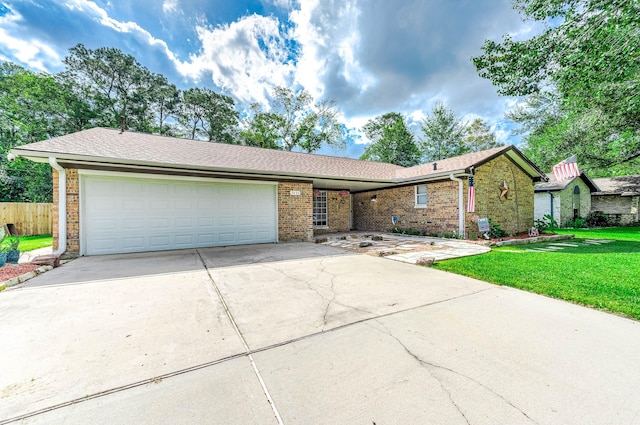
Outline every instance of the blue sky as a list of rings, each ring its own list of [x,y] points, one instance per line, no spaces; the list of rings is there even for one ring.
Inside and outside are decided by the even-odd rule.
[[[369,119],[387,112],[401,112],[415,125],[439,101],[443,101],[465,119],[484,117],[504,143],[518,143],[518,137],[511,134],[511,126],[502,116],[518,99],[499,97],[490,83],[478,77],[470,59],[479,53],[484,40],[488,38],[498,40],[506,33],[518,38],[529,36],[538,29],[531,22],[524,22],[512,8],[509,0],[164,0],[0,0],[0,60],[9,60],[34,70],[57,72],[63,69],[62,60],[74,45],[82,43],[89,48],[114,47],[134,56],[151,71],[163,74],[179,87],[205,86],[233,96],[240,110],[253,102],[266,103],[273,87],[278,85],[305,89],[317,98],[333,99],[341,110],[346,126],[358,129]],[[354,138],[340,155],[359,156],[367,140]]]

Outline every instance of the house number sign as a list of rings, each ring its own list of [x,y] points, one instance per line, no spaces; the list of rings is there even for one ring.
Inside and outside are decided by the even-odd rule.
[[[290,190],[290,195],[295,196],[299,196],[301,195],[301,191],[293,190],[291,192]]]

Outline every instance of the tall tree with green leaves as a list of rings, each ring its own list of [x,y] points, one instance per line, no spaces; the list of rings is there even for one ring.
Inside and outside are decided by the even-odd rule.
[[[368,121],[363,127],[363,131],[366,136],[372,143],[367,146],[360,159],[394,164],[408,167],[420,164],[421,153],[415,141],[415,137],[407,127],[404,117],[400,113],[390,112],[382,115]]]
[[[5,62],[0,65],[0,199],[6,201],[35,202],[49,202],[52,196],[51,171],[48,164],[39,164],[19,158],[11,162],[7,158],[10,148],[66,134],[77,129],[82,129],[91,117],[84,115],[89,108],[87,104],[75,96],[68,86],[59,81],[55,76],[30,71],[13,64]]]
[[[477,118],[465,125],[464,141],[467,147],[470,152],[477,152],[502,146],[503,144],[496,140],[496,134],[492,131],[485,121],[480,118]]]
[[[147,132],[151,130],[153,118],[150,108],[150,93],[155,76],[145,67],[140,64],[133,56],[126,54],[115,48],[104,47],[96,49],[88,49],[80,43],[69,50],[69,55],[63,59],[67,69],[60,75],[77,89],[79,95],[87,96],[96,113],[96,125],[108,127],[120,127],[121,117],[125,117],[127,127],[139,131]]]
[[[471,151],[470,147],[466,144],[465,139],[466,128],[464,123],[458,118],[453,110],[446,106],[442,101],[433,106],[431,113],[427,117],[422,120],[421,127],[423,134],[423,139],[421,142],[421,149],[424,162],[435,161],[465,154]]]
[[[165,76],[157,74],[153,74],[151,84],[149,91],[149,99],[151,112],[154,116],[152,127],[152,132],[164,135],[175,135],[175,126],[170,123],[170,119],[177,119],[180,103],[180,92],[175,85],[170,83]]]
[[[345,143],[341,125],[339,121],[340,112],[333,101],[327,100],[321,100],[315,103],[313,98],[305,89],[297,92],[285,87],[274,87],[270,108],[267,112],[258,105],[253,106],[242,135],[245,143],[259,146],[289,150],[298,149],[308,153],[317,152],[322,146],[328,146],[340,149],[345,147]]]
[[[259,104],[251,104],[251,113],[245,121],[246,128],[240,131],[240,137],[243,145],[273,149],[281,149],[279,142],[280,139],[279,130],[284,125],[282,117],[278,114],[264,111]]]
[[[640,0],[513,0],[514,6],[528,19],[546,23],[546,29],[539,35],[518,42],[506,35],[501,42],[486,40],[483,49],[483,54],[472,59],[480,75],[492,81],[500,94],[514,96],[529,96],[528,103],[535,103],[539,94],[557,94],[558,120],[538,124],[525,140],[532,151],[545,151],[556,160],[577,153],[583,167],[601,173],[616,173],[622,168],[640,172],[640,70]]]
[[[217,93],[207,88],[190,88],[182,92],[181,108],[178,114],[178,119],[185,129],[188,137],[192,139],[199,138],[214,142],[234,144],[238,142],[238,121],[239,115],[235,108],[235,103],[232,97]]]

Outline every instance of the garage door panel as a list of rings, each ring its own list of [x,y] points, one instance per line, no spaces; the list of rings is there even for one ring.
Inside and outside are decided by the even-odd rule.
[[[226,226],[233,226],[235,223],[235,217],[231,216],[219,216],[218,219],[219,226],[223,227]]]
[[[268,241],[272,240],[273,236],[273,232],[263,231],[257,231],[256,234],[256,239],[259,241]]]
[[[198,236],[198,241],[199,246],[209,246],[215,244],[216,239],[214,233],[200,233],[196,236]]]
[[[82,226],[83,254],[100,254],[255,243],[277,242],[277,218],[275,196],[276,186],[250,183],[229,183],[197,181],[177,181],[140,178],[82,175]]]
[[[169,247],[171,239],[169,235],[153,235],[155,236],[150,236],[150,246],[153,247]]]
[[[242,217],[238,217],[237,225],[242,226],[252,225],[254,220],[253,217],[241,216]]]
[[[122,238],[122,246],[126,249],[132,249],[136,250],[139,249],[143,249],[145,246],[145,238],[142,236],[127,236]]]
[[[152,229],[160,230],[165,229],[169,226],[169,219],[167,218],[151,218],[149,221],[149,227]]]

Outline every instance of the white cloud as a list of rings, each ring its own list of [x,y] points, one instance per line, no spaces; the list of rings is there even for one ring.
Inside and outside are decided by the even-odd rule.
[[[163,12],[166,14],[173,14],[178,12],[178,1],[176,0],[165,0],[162,5]]]
[[[202,47],[199,53],[191,55],[189,62],[178,63],[178,70],[181,74],[197,80],[205,73],[211,73],[214,84],[234,96],[238,101],[247,103],[256,102],[266,104],[267,95],[275,85],[288,86],[291,81],[294,66],[289,55],[285,37],[280,30],[280,24],[277,18],[254,15],[241,17],[238,21],[213,28],[198,25],[197,32]]]
[[[271,4],[277,7],[279,7],[283,9],[288,10],[292,9],[296,0],[262,0],[265,2],[263,3]]]
[[[177,64],[179,62],[174,54],[163,40],[157,39],[150,33],[135,22],[124,22],[111,18],[106,11],[98,6],[95,2],[87,0],[69,0],[63,4],[70,10],[84,13],[85,15],[92,16],[95,21],[108,28],[120,33],[130,34],[142,40],[143,44],[147,44],[152,47],[156,47],[161,49],[171,61]]]
[[[291,11],[290,20],[294,25],[292,36],[301,47],[296,68],[296,81],[317,97],[331,97],[335,94],[345,95],[344,91],[353,92],[366,90],[376,83],[376,79],[361,66],[358,60],[358,51],[360,44],[359,18],[361,14],[356,0],[333,1],[321,0],[309,0],[301,2],[300,9]]]
[[[42,42],[34,38],[26,37],[19,29],[23,19],[19,14],[12,12],[0,17],[0,45],[6,51],[11,52],[12,56],[22,64],[30,68],[41,71],[48,71],[48,63],[59,63],[61,59],[54,49]],[[22,34],[20,38],[13,36],[14,33]]]

